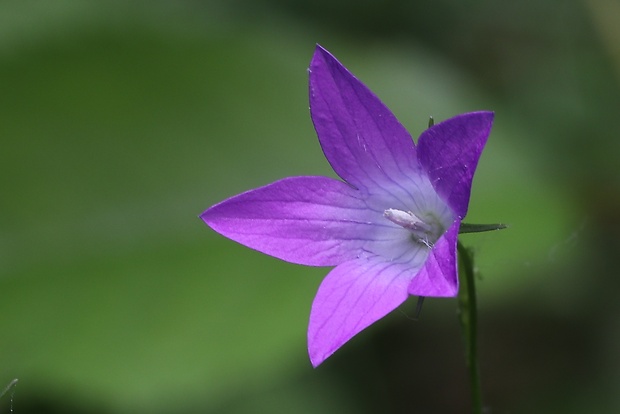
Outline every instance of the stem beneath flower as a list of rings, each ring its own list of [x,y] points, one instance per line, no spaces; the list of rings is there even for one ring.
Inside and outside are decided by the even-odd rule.
[[[13,379],[0,393],[0,398],[1,398],[11,390],[15,385],[18,381],[18,379]],[[11,393],[11,406],[10,411],[12,414],[13,410],[13,393]]]
[[[458,297],[459,303],[459,317],[466,345],[466,361],[470,379],[471,386],[472,414],[482,414],[482,401],[478,361],[477,350],[477,306],[475,286],[475,281],[473,257],[470,251],[459,242],[457,245],[459,256],[459,270],[460,288]]]
[[[415,315],[413,319],[416,321],[419,319],[419,315],[420,315],[425,297],[423,296],[419,296],[416,304]]]

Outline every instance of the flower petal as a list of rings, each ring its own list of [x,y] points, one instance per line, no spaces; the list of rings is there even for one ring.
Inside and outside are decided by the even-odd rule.
[[[426,170],[435,189],[461,219],[467,214],[473,176],[480,156],[490,132],[494,116],[493,112],[474,112],[453,117],[428,129],[421,134],[418,144],[418,157],[422,167]]]
[[[359,188],[375,188],[378,183],[397,181],[403,182],[412,172],[420,170],[416,157],[415,147],[410,135],[389,110],[369,89],[356,78],[327,51],[318,44],[309,69],[310,106],[312,119],[320,142],[325,155],[335,172],[347,182]]]
[[[322,282],[312,305],[308,333],[308,346],[309,354],[313,367],[317,366],[355,335],[402,304],[408,298],[407,287],[416,270],[404,264],[387,262],[376,256],[361,258],[343,263],[331,271]]]
[[[201,217],[209,226],[219,233],[246,246],[287,261],[300,264],[322,266],[332,266],[357,257],[365,245],[377,243],[377,231],[385,238],[396,231],[373,221],[384,220],[382,214],[367,208],[359,192],[346,183],[326,177],[291,177],[273,183],[269,185],[240,194],[215,205],[204,212]]]
[[[456,249],[457,240],[460,221],[456,220],[444,235],[441,236],[434,245],[424,265],[418,274],[412,280],[408,288],[409,294],[418,296],[441,297],[452,297],[457,295],[459,286],[457,272]]]

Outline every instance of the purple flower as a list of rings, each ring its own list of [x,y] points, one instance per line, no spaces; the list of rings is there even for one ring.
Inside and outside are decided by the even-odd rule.
[[[492,125],[493,112],[478,112],[460,115],[440,123],[423,132],[416,146],[409,134],[385,105],[326,50],[318,45],[309,67],[309,87],[311,116],[324,154],[341,180],[317,176],[290,177],[230,198],[206,210],[200,217],[215,231],[246,246],[289,262],[313,266],[337,266],[323,279],[312,305],[308,333],[308,345],[311,362],[315,368],[353,336],[403,303],[409,295],[453,298],[458,292],[456,245],[461,221],[467,212],[473,175]]]

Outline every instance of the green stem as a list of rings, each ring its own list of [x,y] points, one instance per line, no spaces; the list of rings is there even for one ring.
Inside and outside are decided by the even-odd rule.
[[[0,398],[4,396],[18,381],[18,379],[13,379],[4,389],[0,394]]]
[[[471,388],[472,414],[482,414],[482,401],[478,361],[477,350],[477,307],[473,259],[469,251],[458,241],[460,290],[458,297],[459,299],[459,313],[461,326],[464,334],[466,345],[466,361],[470,379]]]

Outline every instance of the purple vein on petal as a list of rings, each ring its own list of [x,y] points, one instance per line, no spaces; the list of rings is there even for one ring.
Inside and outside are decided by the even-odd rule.
[[[410,277],[403,276],[409,269],[403,265],[386,262],[376,256],[363,258],[344,263],[332,270],[322,283],[312,308],[308,339],[310,356],[315,367],[353,336],[400,305],[407,298],[406,287]]]
[[[416,162],[414,145],[408,133],[379,99],[351,74],[332,56],[322,48],[318,47],[310,67],[311,110],[315,126],[325,154],[335,171],[344,179],[357,187],[371,188],[377,172],[385,178],[391,174],[383,169],[387,166],[393,167],[403,163],[409,167]],[[386,127],[390,132],[389,139],[385,134]],[[352,147],[352,142],[358,142],[357,147]],[[356,171],[367,177],[356,176]],[[381,153],[381,159],[376,158]],[[372,135],[372,140],[367,139]]]

